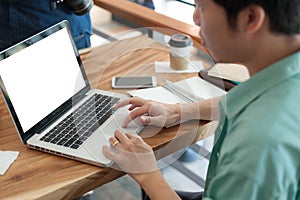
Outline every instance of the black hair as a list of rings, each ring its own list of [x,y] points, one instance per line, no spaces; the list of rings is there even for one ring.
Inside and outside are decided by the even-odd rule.
[[[300,33],[300,0],[212,0],[216,3],[224,8],[227,14],[228,21],[231,27],[235,29],[236,23],[236,19],[239,12],[247,7],[247,6],[255,4],[261,6],[265,11],[270,20],[270,31],[275,32],[280,34],[291,35]]]

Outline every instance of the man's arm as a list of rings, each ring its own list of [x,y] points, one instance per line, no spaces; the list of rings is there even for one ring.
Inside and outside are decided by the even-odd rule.
[[[147,100],[142,99],[137,97],[132,98],[128,99],[121,102],[114,106],[117,109],[127,105],[131,105],[129,109],[132,111],[128,117],[125,120],[122,126],[125,127],[133,120],[139,116],[141,124],[146,125],[164,126],[167,127],[171,126],[187,121],[195,119],[210,120],[218,120],[219,117],[218,104],[221,97],[217,97],[193,103],[185,104],[168,104]]]
[[[179,104],[177,105],[181,107],[180,109],[180,113],[177,114],[181,116],[181,122],[195,119],[198,120],[198,119],[203,120],[218,120],[219,118],[219,113],[218,104],[221,98],[222,97],[216,97],[214,98],[208,99],[193,103],[187,104]]]
[[[115,166],[117,169],[126,172],[140,184],[151,199],[154,200],[163,199],[161,200],[170,199],[180,199],[177,195],[168,184],[164,179],[161,173],[157,167],[156,160],[155,156],[152,149],[139,135],[131,133],[123,133],[117,130],[116,130],[113,137],[109,138],[109,141],[113,148],[106,146],[103,147],[103,152],[106,157],[114,161],[116,165]]]
[[[141,185],[141,186],[150,198],[152,200],[171,199],[173,200],[180,199],[176,193],[168,184],[164,178],[159,170],[156,171],[143,174],[130,175]]]

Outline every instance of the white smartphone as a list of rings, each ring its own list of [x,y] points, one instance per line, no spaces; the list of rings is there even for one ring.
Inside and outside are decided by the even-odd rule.
[[[123,76],[125,77],[113,77],[112,80],[112,87],[115,88],[144,88],[157,86],[157,84],[156,77],[154,76],[135,77],[129,77]]]

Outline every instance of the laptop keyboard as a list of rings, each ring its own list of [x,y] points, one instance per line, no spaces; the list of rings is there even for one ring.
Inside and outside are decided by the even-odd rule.
[[[115,110],[111,107],[120,99],[100,94],[95,94],[73,112],[69,115],[40,139],[41,141],[48,142],[62,146],[69,147],[73,149],[78,149],[82,143],[98,128],[113,114]]]

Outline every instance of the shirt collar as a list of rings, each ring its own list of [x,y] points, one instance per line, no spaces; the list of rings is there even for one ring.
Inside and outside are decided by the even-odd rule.
[[[271,65],[259,72],[253,76],[248,80],[242,83],[238,86],[229,91],[225,97],[223,97],[220,103],[226,113],[227,117],[230,118],[234,117],[237,114],[246,106],[249,104],[256,98],[266,91],[271,88],[275,85],[293,76],[300,72],[300,51],[295,53]]]

